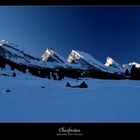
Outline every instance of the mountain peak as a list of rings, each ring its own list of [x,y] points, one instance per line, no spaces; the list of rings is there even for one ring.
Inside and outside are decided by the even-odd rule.
[[[72,61],[76,59],[79,60],[81,56],[77,51],[74,50],[73,49],[67,59],[68,62],[71,63],[72,63]]]
[[[103,71],[108,71],[106,67],[103,65],[105,64],[103,64],[97,60],[89,54],[82,51],[78,51],[72,50],[67,59],[68,62],[72,64],[77,64],[78,67],[82,69],[82,68],[87,69],[91,69]]]
[[[124,69],[129,71],[130,74],[132,67],[133,66],[137,67],[135,68],[140,68],[140,64],[136,62],[132,62],[128,64],[123,64]]]
[[[132,63],[127,64],[132,66],[135,65],[136,68],[140,68],[140,64],[136,62],[132,62]]]
[[[55,62],[60,63],[64,63],[65,61],[63,57],[62,57],[51,48],[47,48],[45,52],[41,57],[42,57],[42,61]]]
[[[106,60],[105,66],[109,67],[111,69],[115,72],[124,73],[125,70],[123,66],[110,57],[108,56]]]
[[[113,65],[114,61],[115,62],[109,55],[106,60],[105,66],[108,66]]]
[[[49,57],[53,55],[55,53],[51,48],[47,48],[45,52],[41,57],[42,57],[42,61],[47,61]]]
[[[1,46],[8,43],[8,42],[4,40],[0,40],[0,46]]]

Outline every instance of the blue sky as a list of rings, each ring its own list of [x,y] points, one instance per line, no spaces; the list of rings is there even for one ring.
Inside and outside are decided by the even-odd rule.
[[[140,7],[97,7],[87,6],[83,7],[69,6],[62,7],[48,6],[33,7],[27,6],[14,7],[6,6],[8,7],[0,6],[0,39],[4,39],[13,42],[17,44],[22,48],[26,49],[34,55],[41,56],[44,52],[47,47],[50,47],[65,57],[69,54],[72,49],[84,51],[91,54],[95,58],[104,63],[105,63],[106,57],[109,56],[113,58],[122,64],[124,63],[128,63],[132,61],[140,62]]]

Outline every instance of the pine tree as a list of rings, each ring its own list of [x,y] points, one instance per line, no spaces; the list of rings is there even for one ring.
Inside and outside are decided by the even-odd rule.
[[[130,75],[131,77],[131,79],[137,79],[137,71],[135,65],[133,65],[131,69]]]
[[[57,80],[56,74],[52,72],[52,76],[53,80]]]
[[[62,70],[59,70],[58,75],[58,80],[60,80],[64,79],[64,78]]]

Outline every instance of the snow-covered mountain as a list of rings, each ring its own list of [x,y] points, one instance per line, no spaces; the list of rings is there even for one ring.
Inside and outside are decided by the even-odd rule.
[[[125,73],[125,70],[123,66],[114,60],[110,57],[107,57],[105,65],[106,66],[113,71],[119,73]]]
[[[52,68],[61,67],[65,68],[68,67],[67,64],[66,60],[55,51],[53,49],[49,48],[47,48],[44,54],[41,56],[42,60],[42,65],[48,67]]]
[[[0,56],[2,56],[2,57],[7,59],[15,63],[19,64],[23,64],[29,66],[45,67],[52,68],[61,67],[59,66],[64,67],[65,67],[65,60],[58,54],[54,51],[50,49],[47,49],[43,55],[42,54],[42,59],[41,57],[39,58],[33,56],[28,53],[25,53],[27,52],[21,50],[18,46],[12,43],[10,43],[4,40],[1,40],[0,43]]]
[[[99,70],[104,72],[108,72],[112,73],[112,71],[110,70],[103,64],[94,58],[89,54],[81,51],[78,51],[72,50],[67,59],[67,61],[71,64],[75,64],[78,68],[83,69],[88,69]]]
[[[1,56],[18,64],[33,65],[39,65],[39,64],[41,61],[41,59],[30,55],[27,53],[26,53],[18,48],[17,45],[16,45],[12,43],[10,43],[4,40],[1,40],[0,43],[0,56]]]
[[[132,62],[128,64],[123,64],[124,69],[126,70],[126,68],[129,72],[130,74],[131,70],[131,69],[133,65],[137,68],[140,68],[140,64],[136,62]]]
[[[43,69],[48,68],[53,70],[57,69],[62,68],[66,70],[72,69],[76,71],[77,70],[82,72],[82,71],[86,72],[86,70],[94,71],[101,71],[99,72],[114,74],[112,73],[124,74],[127,68],[128,69],[130,73],[130,71],[133,65],[137,66],[135,67],[140,67],[140,64],[136,63],[137,62],[130,63],[126,65],[122,65],[117,62],[110,57],[107,57],[106,63],[104,64],[97,60],[89,54],[82,51],[78,51],[72,50],[67,59],[64,58],[51,48],[47,48],[43,55],[40,58],[32,56],[32,55],[21,49],[16,45],[12,43],[10,43],[4,40],[1,40],[0,43],[0,57],[17,64],[23,64],[25,65],[25,69],[32,67],[40,68]]]
[[[61,63],[65,63],[65,59],[62,57],[57,53],[53,50],[49,48],[47,48],[45,52],[41,57],[42,57],[42,61],[54,62]]]

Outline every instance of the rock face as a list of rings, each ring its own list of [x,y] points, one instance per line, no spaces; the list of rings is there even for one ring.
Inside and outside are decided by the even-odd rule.
[[[79,86],[79,88],[88,88],[88,85],[83,81]]]
[[[71,87],[70,83],[68,82],[67,81],[66,87]]]
[[[88,88],[88,85],[83,81],[80,85],[72,86],[71,86],[69,82],[67,82],[66,87],[77,88]]]
[[[42,61],[54,62],[61,63],[65,63],[64,57],[63,59],[58,53],[57,53],[53,50],[49,48],[47,48],[45,52],[41,57],[42,57]]]

